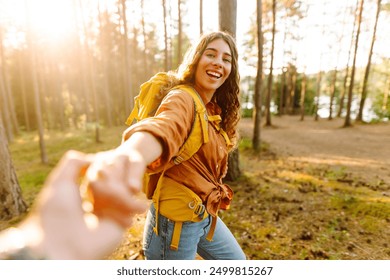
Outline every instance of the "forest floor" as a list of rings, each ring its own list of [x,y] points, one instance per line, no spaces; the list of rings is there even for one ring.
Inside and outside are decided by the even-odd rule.
[[[249,259],[390,259],[390,123],[382,124],[355,124],[351,127],[342,129],[343,119],[326,120],[322,119],[317,121],[308,117],[302,122],[295,116],[273,117],[271,127],[261,127],[262,151],[258,154],[249,148],[253,128],[251,119],[243,119],[240,124],[240,132],[243,139],[240,150],[240,161],[242,176],[235,182],[229,183],[236,193],[231,209],[221,214],[222,218],[232,231]],[[144,217],[139,216],[125,239],[109,259],[143,259],[141,243]]]

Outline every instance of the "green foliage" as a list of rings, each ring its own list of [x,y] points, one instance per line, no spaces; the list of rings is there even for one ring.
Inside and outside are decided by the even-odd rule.
[[[246,150],[251,149],[252,145],[252,143],[250,139],[245,137],[246,138],[241,138],[239,144],[239,149],[242,150]]]
[[[348,175],[346,167],[341,167],[337,168],[332,168],[326,169],[324,173],[324,177],[329,179],[332,180],[336,180],[342,178],[344,178]]]
[[[390,97],[387,98],[387,102],[385,104],[384,100],[384,96],[382,95],[377,95],[374,101],[373,108],[373,109],[379,120],[383,120],[385,119],[389,120],[390,118]]]
[[[253,114],[253,109],[245,108],[243,109],[242,109],[241,113],[241,117],[244,118],[251,118]]]

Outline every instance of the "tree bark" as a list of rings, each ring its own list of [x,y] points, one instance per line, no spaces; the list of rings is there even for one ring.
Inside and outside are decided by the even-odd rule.
[[[124,96],[125,108],[126,112],[130,112],[130,108],[134,107],[133,106],[133,101],[134,95],[132,89],[131,73],[130,54],[129,46],[128,41],[128,29],[127,25],[126,6],[126,0],[121,0],[121,14],[120,14],[122,21],[124,33],[123,36],[123,46],[124,56],[123,61],[124,65]]]
[[[164,35],[164,71],[168,71],[168,61],[169,51],[168,42],[167,23],[167,15],[166,0],[162,0],[163,9]]]
[[[143,56],[143,71],[144,69],[143,75],[143,79],[147,79],[146,78],[149,73],[149,66],[147,58],[147,51],[148,47],[147,42],[147,38],[145,26],[145,15],[144,0],[141,0],[141,25],[143,37],[143,49],[144,47]]]
[[[82,17],[82,12],[78,12],[78,7],[80,7],[80,2],[77,0],[73,0],[73,18],[72,19],[74,31],[76,35],[74,39],[76,57],[78,58],[77,60],[76,69],[80,82],[75,84],[75,90],[77,94],[80,94],[80,96],[84,96],[84,99],[82,103],[82,109],[86,117],[86,122],[92,121],[91,115],[89,107],[90,105],[90,90],[88,86],[87,75],[87,69],[85,59],[85,55],[83,51],[82,42],[80,34],[80,27],[79,18]],[[75,114],[73,117],[75,125],[77,125],[77,120],[78,116]],[[71,101],[76,109],[79,102]],[[73,80],[68,82],[73,84]]]
[[[345,121],[343,127],[348,127],[352,126],[351,119],[351,108],[353,91],[354,83],[356,59],[357,55],[361,25],[363,8],[364,4],[364,0],[360,0],[359,9],[358,24],[355,42],[354,54],[353,63],[351,69],[351,78],[348,92],[347,109],[347,113],[345,119]]]
[[[221,31],[225,31],[236,37],[236,29],[237,7],[237,0],[219,0],[219,28]]]
[[[112,111],[113,113],[111,102],[109,85],[108,76],[109,78],[108,62],[109,52],[105,46],[109,46],[110,44],[109,40],[108,40],[103,28],[103,16],[100,9],[100,5],[98,4],[98,19],[100,33],[102,37],[101,43],[100,47],[102,51],[101,65],[102,77],[102,84],[103,82],[102,91],[103,97],[105,104],[104,108],[106,113],[106,123],[108,127],[112,127],[113,123],[112,118]],[[107,24],[108,22],[104,23]]]
[[[272,16],[273,14],[272,23],[272,35],[271,52],[270,56],[271,56],[270,68],[269,72],[268,81],[268,89],[266,97],[266,121],[265,125],[267,126],[271,126],[272,125],[271,120],[271,103],[273,75],[273,71],[274,51],[275,42],[276,26],[276,0],[272,0]]]
[[[0,27],[0,62],[1,60],[0,74],[3,78],[3,83],[4,93],[6,97],[6,99],[5,99],[9,112],[13,131],[15,134],[19,134],[19,126],[16,115],[15,108],[15,104],[11,89],[10,84],[8,73],[8,67],[4,53],[3,44],[3,36],[2,31],[3,33],[1,26]]]
[[[337,67],[334,69],[333,78],[331,83],[330,92],[330,96],[329,113],[328,120],[332,120],[333,118],[333,106],[335,94],[336,86],[337,76],[338,72]]]
[[[261,91],[262,85],[263,63],[263,44],[262,21],[262,0],[257,0],[257,25],[258,51],[257,72],[255,85],[254,102],[254,109],[253,113],[254,125],[252,144],[254,150],[259,151],[261,148],[261,134],[262,100],[262,96]]]
[[[44,137],[44,129],[41,109],[40,96],[37,71],[36,70],[36,58],[35,47],[32,38],[32,34],[31,30],[27,30],[27,43],[30,49],[30,67],[31,71],[34,97],[34,104],[37,123],[39,139],[39,142],[41,161],[44,165],[48,163],[48,159]],[[27,23],[30,27],[29,1],[25,0],[26,7],[27,13]]]
[[[237,0],[219,0],[219,30],[225,31],[229,33],[234,37],[236,37],[236,24],[237,4]],[[226,180],[233,181],[237,180],[240,175],[241,175],[241,171],[239,165],[239,150],[235,149],[229,154],[228,163],[228,171],[226,176]]]
[[[315,110],[314,115],[315,113],[315,121],[318,121],[319,116],[318,115],[319,104],[320,96],[322,94],[320,94],[322,78],[322,73],[321,69],[320,69],[317,75],[316,90],[316,97]]]
[[[177,54],[177,65],[181,65],[180,64],[182,60],[182,19],[181,4],[181,0],[178,0],[178,36],[177,49],[178,47]]]
[[[24,120],[26,126],[26,130],[29,131],[31,130],[29,115],[29,110],[27,98],[26,82],[25,77],[25,69],[24,65],[22,61],[22,51],[18,56],[18,66],[20,70],[20,76],[21,92],[21,96],[23,108],[23,112]]]
[[[6,138],[10,142],[12,142],[14,138],[14,134],[12,130],[11,116],[10,115],[9,108],[7,105],[7,98],[6,91],[4,83],[3,74],[2,76],[0,71],[0,109],[1,109],[0,113],[0,117],[3,117],[5,123],[4,123]]]
[[[200,12],[199,21],[199,32],[201,36],[203,33],[203,0],[199,0],[199,8]]]
[[[363,86],[361,96],[360,105],[356,121],[363,121],[363,112],[365,103],[367,96],[367,87],[368,79],[370,72],[371,62],[373,51],[374,46],[376,38],[376,33],[378,20],[381,7],[381,0],[377,0],[377,8],[375,21],[372,38],[369,52],[367,65],[366,68],[363,82]]]
[[[297,75],[297,71],[293,64],[293,67],[291,67],[291,82],[290,95],[289,97],[290,101],[289,108],[289,114],[292,115],[295,113],[295,94]]]
[[[27,211],[27,206],[22,197],[21,193],[21,189],[19,185],[15,171],[12,162],[8,147],[8,143],[3,126],[3,121],[1,115],[0,116],[0,182],[0,220],[8,220],[21,214]]]
[[[300,105],[300,120],[303,121],[305,116],[305,104],[306,86],[306,82],[307,84],[306,78],[307,80],[306,75],[304,70],[301,84],[301,88]]]

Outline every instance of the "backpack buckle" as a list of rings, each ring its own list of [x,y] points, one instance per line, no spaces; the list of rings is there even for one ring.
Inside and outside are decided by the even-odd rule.
[[[193,210],[196,215],[200,216],[204,214],[206,209],[206,208],[203,204],[199,204],[195,205],[196,202],[195,201],[191,201],[190,203],[189,201],[188,207]]]

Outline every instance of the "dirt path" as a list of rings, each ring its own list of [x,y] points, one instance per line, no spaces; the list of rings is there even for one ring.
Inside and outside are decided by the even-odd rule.
[[[390,186],[390,123],[384,124],[355,124],[350,128],[342,128],[344,121],[343,119],[335,119],[331,121],[323,119],[316,121],[312,118],[306,118],[302,123],[297,116],[284,116],[282,117],[273,117],[272,121],[273,127],[263,127],[261,133],[262,140],[270,144],[271,150],[275,151],[277,155],[296,161],[310,162],[324,164],[331,166],[342,166],[353,175],[363,179],[368,183]],[[253,125],[251,119],[241,119],[240,129],[242,136],[251,136]]]

